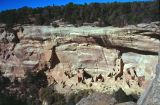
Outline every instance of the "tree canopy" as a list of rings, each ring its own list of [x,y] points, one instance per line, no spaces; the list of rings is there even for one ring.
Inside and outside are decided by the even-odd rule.
[[[145,22],[158,21],[159,19],[159,4],[158,0],[154,0],[156,1],[138,2],[129,2],[123,3],[119,2],[107,3],[100,3],[80,4],[68,3],[67,5],[63,6],[49,6],[41,8],[40,7],[36,8],[23,7],[23,8],[4,11],[0,12],[0,23],[4,23],[8,26],[12,26],[16,24],[27,24],[44,25],[48,25],[52,22],[59,19],[63,19],[66,22],[73,24],[77,24],[81,21],[82,23],[87,22],[92,23],[96,21],[100,21],[103,22],[103,26],[109,26],[107,25],[118,26],[124,26],[130,24],[136,24],[141,22]]]

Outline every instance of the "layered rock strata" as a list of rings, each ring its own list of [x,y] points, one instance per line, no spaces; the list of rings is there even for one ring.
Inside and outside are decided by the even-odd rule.
[[[55,81],[64,86],[61,87],[69,87],[72,89],[81,89],[90,87],[99,90],[107,91],[107,82],[112,83],[114,88],[121,87],[126,91],[131,88],[128,93],[137,92],[136,94],[145,88],[152,77],[156,73],[154,72],[158,59],[158,54],[160,43],[159,22],[154,22],[144,27],[140,24],[136,26],[130,26],[121,28],[111,27],[106,27],[102,28],[85,26],[77,28],[73,27],[64,27],[54,28],[50,26],[27,26],[16,28],[14,34],[6,31],[2,29],[0,37],[0,69],[4,74],[6,76],[10,78],[14,78],[16,77],[22,79],[25,77],[25,73],[28,72],[45,70],[45,72],[48,78],[49,84],[51,84]],[[77,77],[76,77],[78,69],[83,69],[93,77],[88,79],[84,75],[86,86],[77,84]],[[93,80],[94,82],[100,73],[103,77],[105,82],[104,83],[90,82]]]

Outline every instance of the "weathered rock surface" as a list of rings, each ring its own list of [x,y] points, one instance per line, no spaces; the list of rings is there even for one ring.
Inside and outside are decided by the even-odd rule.
[[[100,93],[94,93],[90,95],[86,98],[81,99],[80,102],[79,102],[75,105],[113,105],[117,102],[116,101],[112,96],[106,94]]]
[[[153,79],[148,87],[144,93],[143,95],[142,93],[142,95],[138,102],[138,105],[160,105],[160,100],[159,102],[160,98],[160,64],[158,64],[156,70],[155,78]]]
[[[138,105],[136,103],[132,102],[123,102],[125,103],[114,104],[117,105]]]
[[[156,73],[154,72],[153,72],[156,68],[156,66],[149,66],[152,65],[157,65],[155,64],[159,61],[158,60],[156,55],[146,55],[140,54],[129,52],[127,53],[123,53],[122,55],[122,59],[124,63],[124,71],[128,69],[134,68],[136,72],[136,75],[139,76],[145,76],[146,81],[147,80],[151,80],[150,79],[153,75],[154,74]]]
[[[71,44],[67,44],[56,47],[56,53],[60,61],[60,64],[61,62],[63,66],[64,64],[64,69],[67,69],[66,66],[69,65],[69,66],[71,68],[67,68],[73,70],[73,71],[78,69],[79,68],[85,68],[87,72],[88,71],[93,74],[97,72],[98,71],[99,73],[103,73],[107,74],[111,72],[112,69],[113,71],[114,65],[114,61],[118,58],[119,52],[118,50],[112,49],[107,49],[97,45],[91,45],[81,44],[73,43]],[[109,55],[111,56],[108,56]]]
[[[83,69],[93,77],[85,80],[86,85],[81,85],[83,90],[83,88],[97,87],[104,88],[100,90],[106,91],[108,87],[106,87],[107,82],[114,84],[116,88],[122,87],[127,90],[127,89],[132,88],[129,93],[133,93],[137,90],[138,94],[139,90],[145,88],[145,84],[149,82],[151,77],[155,74],[154,70],[158,60],[158,54],[160,42],[159,22],[153,22],[145,26],[141,25],[124,27],[123,28],[109,27],[102,27],[104,28],[96,27],[84,26],[79,28],[73,27],[62,27],[54,28],[50,26],[24,26],[22,31],[22,28],[15,29],[17,33],[10,33],[4,30],[0,32],[0,69],[4,74],[6,76],[12,78],[16,77],[20,78],[24,78],[26,71],[36,71],[45,70],[49,80],[51,80],[50,84],[54,81],[61,83],[65,86],[68,85],[76,89],[77,83],[76,85],[77,79],[76,74],[79,69]],[[105,82],[103,83],[91,82],[91,79],[95,80],[95,77],[102,73]],[[118,63],[116,62],[121,59],[123,63]],[[132,84],[137,85],[132,87]],[[118,81],[115,83],[113,82]]]
[[[159,30],[159,26],[158,22],[156,23],[152,22],[154,23],[151,23],[152,27],[148,29],[149,28],[133,27],[126,27],[122,28],[110,27],[103,27],[105,28],[95,27],[83,26],[78,28],[72,27],[63,27],[55,28],[47,26],[25,26],[24,28],[24,32],[25,38],[33,38],[37,39],[46,40],[50,38],[54,38],[55,36],[53,35],[60,36],[67,36],[65,37],[71,36],[68,38],[62,38],[58,37],[62,40],[63,40],[63,43],[79,41],[82,43],[86,42],[88,43],[90,42],[102,45],[103,46],[108,47],[110,46],[124,48],[132,48],[129,50],[147,51],[154,52],[158,52],[159,46],[159,39],[160,35]],[[153,29],[156,28],[156,30],[154,31],[150,29]],[[75,40],[75,36],[76,38],[81,40]]]

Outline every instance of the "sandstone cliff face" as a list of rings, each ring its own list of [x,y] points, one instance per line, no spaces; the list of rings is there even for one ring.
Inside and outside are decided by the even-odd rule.
[[[128,93],[134,92],[142,86],[144,88],[148,83],[152,77],[158,60],[158,52],[160,44],[160,34],[159,28],[160,24],[159,22],[155,22],[145,26],[141,24],[136,26],[130,26],[121,28],[109,27],[100,28],[96,27],[81,27],[77,28],[73,27],[63,27],[55,28],[48,26],[24,26],[23,28],[24,30],[19,29],[16,34],[8,34],[5,30],[0,33],[0,69],[4,74],[6,76],[12,78],[16,77],[20,78],[24,78],[26,71],[36,71],[45,70],[46,74],[48,77],[49,84],[53,83],[54,80],[60,83],[64,81],[71,86],[77,90],[75,82],[77,82],[77,78],[73,76],[70,80],[65,73],[66,71],[72,74],[72,75],[76,75],[77,71],[83,68],[88,73],[92,75],[93,79],[100,74],[102,74],[106,81],[102,86],[105,87],[106,84],[115,82],[115,80],[126,90],[133,87]],[[98,83],[93,84],[92,84],[94,88],[100,86]],[[117,60],[121,60],[119,64]],[[83,86],[80,88],[88,88]],[[118,83],[114,85],[117,87]],[[124,81],[126,82],[124,86]]]
[[[160,93],[160,84],[159,86],[160,78],[160,64],[158,64],[156,70],[155,78],[154,78],[146,90],[142,95],[138,102],[138,105],[159,105],[160,103],[159,99],[160,101],[160,95],[159,97]]]
[[[114,63],[115,61],[118,57],[119,51],[114,49],[107,49],[97,45],[91,45],[79,44],[74,43],[70,44],[67,44],[59,46],[56,49],[57,55],[60,61],[63,65],[70,65],[70,67],[69,69],[73,70],[73,71],[78,69],[79,68],[84,68],[88,71],[93,74],[97,72],[105,74],[108,74],[114,67]],[[111,56],[108,56],[109,55]]]

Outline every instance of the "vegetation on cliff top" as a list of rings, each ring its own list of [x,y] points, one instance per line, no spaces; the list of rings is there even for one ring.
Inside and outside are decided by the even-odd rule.
[[[81,24],[85,22],[92,23],[96,21],[97,21],[101,22],[101,26],[106,26],[110,25],[115,26],[122,26],[130,24],[136,24],[142,22],[148,22],[155,21],[159,20],[159,2],[160,1],[156,0],[155,1],[139,2],[130,2],[122,3],[118,2],[110,3],[99,3],[83,4],[78,4],[70,3],[64,6],[53,6],[34,8],[24,7],[17,10],[16,9],[12,10],[9,10],[0,12],[0,23],[4,23],[8,26],[12,26],[16,24],[27,24],[44,25],[48,25],[52,22],[56,20],[62,19],[66,22],[73,24]]]

